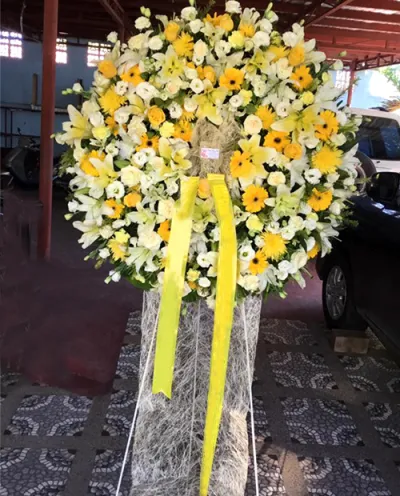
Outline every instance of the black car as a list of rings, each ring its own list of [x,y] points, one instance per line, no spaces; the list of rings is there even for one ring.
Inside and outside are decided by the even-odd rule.
[[[341,232],[339,240],[335,241],[332,252],[328,256],[317,259],[317,272],[323,283],[323,305],[326,322],[330,328],[363,331],[369,326],[393,349],[400,350],[400,174],[395,172],[380,172],[373,176],[363,195],[353,198],[353,212],[354,226],[348,227]]]

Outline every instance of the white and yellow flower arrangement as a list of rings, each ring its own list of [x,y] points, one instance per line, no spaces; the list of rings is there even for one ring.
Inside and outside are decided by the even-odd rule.
[[[72,175],[68,217],[74,219],[74,227],[83,232],[80,242],[84,248],[92,247],[91,257],[101,266],[107,259],[115,265],[107,280],[118,281],[122,276],[143,288],[157,290],[162,287],[172,220],[180,194],[180,183],[191,171],[190,153],[193,130],[198,119],[205,119],[218,126],[232,115],[240,127],[242,135],[230,159],[228,187],[233,205],[238,251],[237,299],[253,294],[277,292],[284,296],[284,285],[290,278],[304,286],[303,272],[309,259],[328,252],[345,215],[347,199],[356,191],[355,147],[351,146],[358,124],[339,101],[340,91],[334,85],[324,53],[315,50],[315,40],[305,41],[303,25],[297,24],[281,36],[275,29],[276,15],[269,7],[263,14],[252,8],[242,8],[238,1],[227,1],[224,13],[202,13],[192,4],[171,19],[164,16],[153,16],[146,7],[135,23],[138,33],[125,42],[118,40],[115,32],[108,35],[113,48],[96,69],[92,88],[86,92],[77,85],[72,91],[83,94],[85,100],[80,110],[69,105],[70,122],[66,122],[56,140],[71,147],[68,171]],[[194,206],[192,232],[185,276],[184,294],[187,299],[206,298],[212,306],[215,298],[220,231],[208,180],[201,177]]]

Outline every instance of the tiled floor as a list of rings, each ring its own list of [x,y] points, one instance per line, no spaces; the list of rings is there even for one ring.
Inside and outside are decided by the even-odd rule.
[[[256,380],[254,384],[254,408],[260,489],[260,496],[304,496],[314,494],[331,496],[400,496],[400,370],[374,337],[368,356],[337,356],[328,344],[328,333],[321,328],[299,321],[263,320],[257,355]],[[92,399],[73,395],[60,390],[31,384],[21,376],[4,373],[2,377],[2,424],[1,479],[0,496],[114,496],[135,404],[140,351],[140,316],[138,312],[131,315],[115,378],[113,390],[110,394]],[[251,459],[246,496],[256,496]],[[129,496],[129,469],[123,480],[121,496]]]

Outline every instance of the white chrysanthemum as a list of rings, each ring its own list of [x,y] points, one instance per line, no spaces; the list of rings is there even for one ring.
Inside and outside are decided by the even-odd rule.
[[[154,36],[149,39],[148,45],[151,50],[156,51],[161,50],[163,46],[163,42],[159,36]]]

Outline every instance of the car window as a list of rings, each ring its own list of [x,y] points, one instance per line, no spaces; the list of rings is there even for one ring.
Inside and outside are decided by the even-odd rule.
[[[387,160],[400,160],[400,128],[398,123],[395,119],[364,116],[361,126],[358,133],[359,146],[359,150],[372,159]]]

